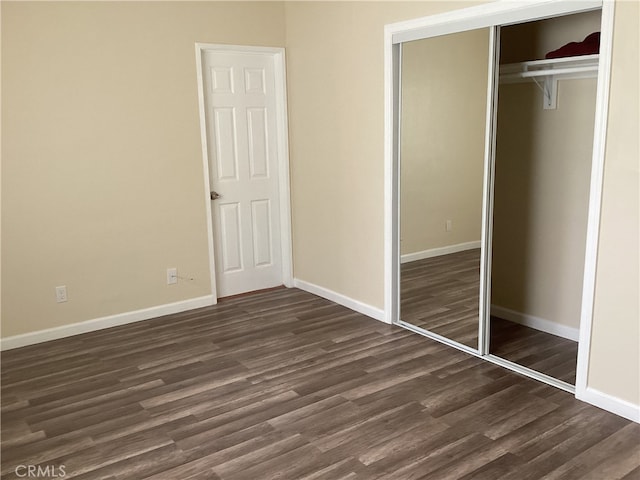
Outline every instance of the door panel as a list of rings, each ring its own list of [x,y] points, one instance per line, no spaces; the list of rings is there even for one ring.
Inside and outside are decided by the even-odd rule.
[[[218,180],[238,180],[237,175],[237,163],[238,165],[236,142],[236,128],[235,113],[233,108],[215,108],[214,113],[215,137],[217,167],[216,170]]]
[[[219,198],[212,201],[212,209],[216,263],[216,278],[218,297],[222,297],[282,285],[282,266],[280,237],[279,196],[276,131],[277,127],[276,118],[274,61],[270,55],[209,52],[204,53],[204,76],[211,191],[219,193]]]
[[[220,242],[223,271],[225,273],[242,270],[243,266],[242,257],[242,242],[240,224],[240,206],[238,203],[220,204],[219,209]]]
[[[261,68],[244,68],[245,78],[245,92],[249,94],[259,94],[263,95],[266,94],[265,85],[265,69]]]
[[[271,237],[272,239],[270,224],[271,226],[271,216],[270,201],[267,199],[252,201],[252,220],[254,247],[254,264],[256,267],[270,265],[272,262],[272,246]]]
[[[267,111],[263,108],[251,108],[247,110],[248,124],[249,157],[250,167],[250,173],[252,178],[265,177],[269,176],[268,168],[269,166],[268,149],[267,128]]]
[[[211,70],[211,93],[234,93],[233,71],[230,67],[212,67]]]

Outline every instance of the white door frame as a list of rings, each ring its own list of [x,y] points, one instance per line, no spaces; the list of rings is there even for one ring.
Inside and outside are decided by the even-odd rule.
[[[289,163],[287,105],[286,94],[286,75],[285,52],[284,48],[274,47],[244,46],[201,43],[195,44],[200,122],[200,129],[204,178],[204,196],[206,212],[206,220],[208,240],[211,290],[214,301],[213,305],[217,303],[216,269],[215,263],[214,240],[210,193],[209,163],[203,74],[202,69],[204,52],[218,52],[244,54],[257,54],[271,56],[274,61],[276,106],[278,166],[278,174],[280,213],[280,229],[283,284],[289,288],[293,286],[292,238],[291,229],[291,213]]]
[[[629,418],[633,416],[628,408],[605,402],[587,385],[595,290],[596,268],[599,233],[610,81],[614,1],[610,0],[524,0],[519,2],[499,1],[427,17],[386,25],[384,35],[384,90],[385,112],[384,149],[385,167],[384,204],[385,232],[384,236],[385,294],[384,318],[387,323],[397,323],[399,319],[399,273],[400,265],[399,242],[399,186],[400,73],[401,43],[414,40],[480,28],[501,26],[602,8],[601,38],[590,187],[579,344],[575,393],[577,398],[597,405]],[[491,162],[485,162],[485,194],[490,196],[493,182],[492,172],[488,170]],[[494,361],[481,343],[479,351],[471,353],[490,361]],[[488,222],[483,222],[483,241],[489,243]],[[491,204],[485,199],[482,210],[491,209]],[[489,285],[484,284],[482,295],[488,295]],[[508,368],[516,369],[507,362],[496,362]],[[491,211],[483,211],[483,216],[492,216]],[[454,342],[444,342],[459,348]]]

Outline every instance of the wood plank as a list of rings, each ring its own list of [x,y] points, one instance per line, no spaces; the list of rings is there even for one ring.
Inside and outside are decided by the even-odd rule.
[[[215,480],[278,478],[297,480],[352,480],[430,478],[496,479],[573,478],[639,478],[638,448],[640,426],[576,400],[570,395],[396,327],[385,325],[297,289],[281,289],[225,300],[218,305],[2,353],[2,479],[17,478],[16,465],[66,466],[66,478],[116,480],[168,479]],[[451,318],[444,313],[441,325],[449,325]]]

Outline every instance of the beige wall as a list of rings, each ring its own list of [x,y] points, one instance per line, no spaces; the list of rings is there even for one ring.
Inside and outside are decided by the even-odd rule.
[[[492,304],[579,329],[580,319],[591,166],[596,90],[596,79],[560,80],[558,95],[558,109],[543,110],[542,93],[534,83],[499,85],[499,96],[495,183],[492,283]]]
[[[482,218],[483,165],[484,161],[489,29],[476,30],[411,42],[403,45],[402,59],[401,204],[401,255],[469,242],[480,241]],[[447,232],[444,226],[447,220],[452,220],[452,230]]]
[[[384,174],[383,29],[385,24],[470,6],[466,3],[428,2],[286,2],[289,113],[293,212],[294,272],[297,278],[332,290],[378,308],[384,308],[384,293],[383,239],[384,235]]]
[[[639,300],[640,236],[639,232],[640,214],[640,153],[638,133],[640,129],[640,78],[640,37],[640,10],[638,2],[616,2],[615,27],[608,132],[607,139],[600,237],[588,386],[640,406],[640,315]]]
[[[2,337],[14,335],[210,294],[205,208],[194,43],[201,42],[284,46],[284,11],[282,3],[208,2],[44,2],[2,2]],[[180,274],[195,279],[166,286],[166,268],[177,267]],[[54,290],[56,285],[67,285],[69,302],[57,305]]]

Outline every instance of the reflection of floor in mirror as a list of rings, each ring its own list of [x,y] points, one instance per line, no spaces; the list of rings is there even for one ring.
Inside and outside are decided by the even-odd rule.
[[[578,343],[573,341],[492,316],[491,321],[491,330],[490,353],[574,385],[575,381]]]
[[[407,263],[401,265],[401,320],[477,349],[478,338],[478,310],[480,250],[476,249]],[[511,361],[546,374],[574,385],[578,343],[492,316],[491,333],[491,353]]]
[[[401,319],[406,322],[425,329],[474,348],[478,347],[478,321],[480,265],[480,248],[401,264]]]

